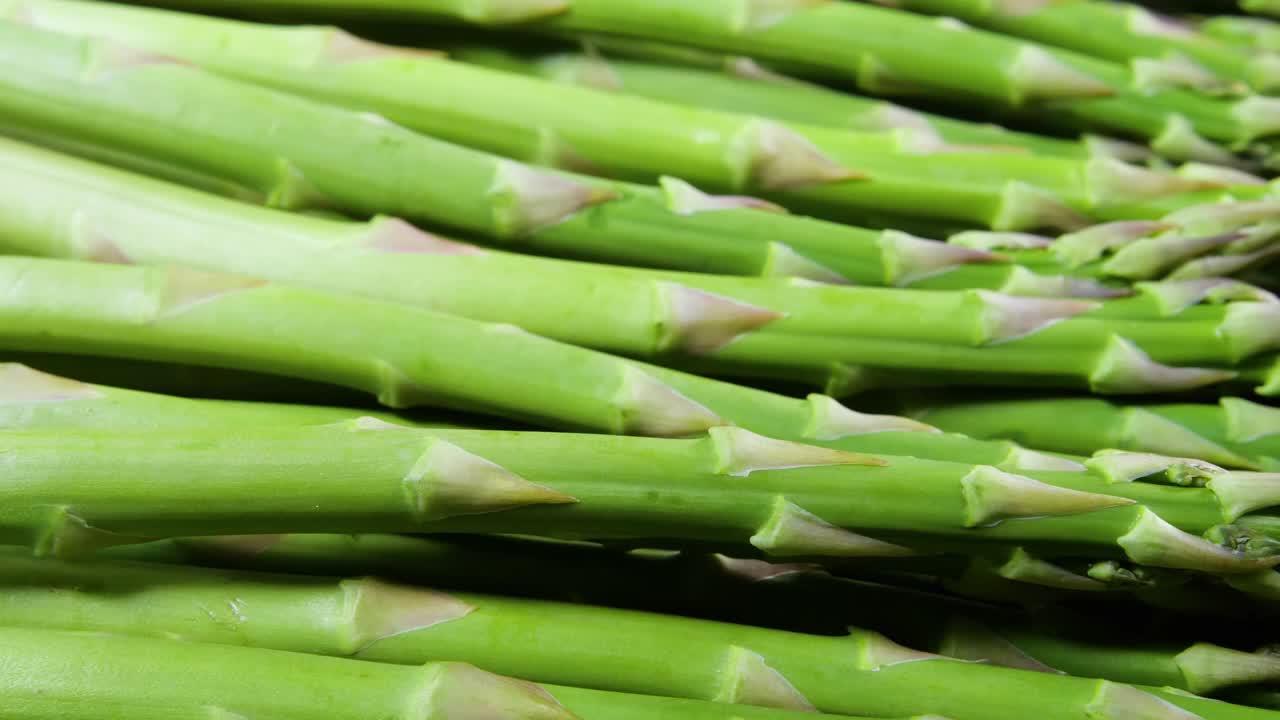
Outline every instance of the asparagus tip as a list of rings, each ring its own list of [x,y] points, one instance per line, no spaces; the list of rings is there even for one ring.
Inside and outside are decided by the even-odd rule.
[[[877,457],[830,448],[768,438],[737,427],[728,426],[712,428],[708,432],[717,457],[716,473],[735,476],[746,476],[755,471],[790,469],[794,468],[841,465],[884,466],[889,463]]]
[[[1099,299],[1123,297],[1133,294],[1129,288],[1116,286],[1110,286],[1089,278],[1080,278],[1063,275],[1042,275],[1018,264],[1011,268],[1009,277],[999,290],[1007,294],[1034,297],[1069,297]]]
[[[1260,222],[1280,218],[1280,200],[1258,200],[1241,202],[1227,202],[1195,205],[1175,212],[1164,217],[1163,222],[1177,226],[1185,233],[1210,235],[1223,233]]]
[[[1028,477],[1005,472],[991,466],[977,466],[961,480],[966,511],[966,527],[989,527],[1010,519],[1029,518],[1075,514],[1119,506],[1135,504],[1133,500],[1116,496],[1083,492],[1046,484]]]
[[[667,320],[664,325],[662,346],[697,354],[713,352],[740,337],[786,316],[782,313],[679,284],[666,282],[658,284],[667,308]]]
[[[902,287],[925,278],[940,274],[960,265],[972,263],[997,262],[1004,258],[991,252],[918,237],[897,230],[885,230],[880,233],[878,240],[885,268],[885,280],[887,284]]]
[[[431,590],[390,584],[373,578],[341,580],[340,587],[343,592],[350,636],[345,639],[345,647],[352,655],[383,639],[459,619],[475,611],[474,607],[449,595]]]
[[[798,253],[787,244],[775,241],[769,243],[765,265],[761,272],[762,277],[783,277],[796,278],[828,284],[851,284],[848,278]]]
[[[1021,181],[1009,181],[1002,190],[999,210],[991,225],[995,230],[1031,230],[1046,228],[1067,231],[1079,230],[1092,224],[1089,218],[1072,208],[1052,193]]]
[[[467,515],[491,513],[534,505],[576,503],[577,499],[544,486],[533,483],[498,465],[443,440],[431,439],[426,450],[413,465],[405,479],[405,486],[415,517],[425,521]]]
[[[890,557],[904,557],[917,555],[912,549],[849,532],[827,522],[780,496],[776,500],[773,512],[768,520],[749,540],[750,544],[769,555],[778,556]]]
[[[1086,708],[1087,716],[1099,720],[1204,720],[1200,716],[1185,710],[1161,698],[1134,687],[1120,684],[1111,681],[1103,680],[1099,682],[1097,691]]]
[[[1030,335],[1072,317],[1100,308],[1100,303],[1085,300],[1017,297],[984,290],[974,290],[971,297],[975,297],[982,308],[980,343],[984,344],[1005,342]]]
[[[1009,580],[1062,590],[1089,592],[1101,591],[1106,589],[1104,584],[1090,577],[1072,572],[1060,566],[1033,555],[1023,548],[1019,547],[1014,550],[1006,561],[996,568],[996,572],[999,576]]]
[[[1225,317],[1218,327],[1218,335],[1225,340],[1233,359],[1237,362],[1262,352],[1280,348],[1280,304],[1264,302],[1235,302],[1227,305]]]
[[[1208,694],[1225,687],[1237,685],[1270,683],[1280,681],[1280,658],[1266,653],[1247,653],[1206,643],[1197,643],[1176,656],[1174,660],[1187,683],[1188,689],[1197,694]]]
[[[1134,343],[1117,335],[1113,334],[1089,379],[1090,384],[1095,392],[1111,394],[1168,392],[1189,390],[1234,379],[1238,374],[1232,371],[1204,368],[1167,366],[1154,361]]]
[[[1086,461],[1086,466],[1103,477],[1109,483],[1127,483],[1155,476],[1173,484],[1187,486],[1203,486],[1212,479],[1226,472],[1223,468],[1198,458],[1170,456],[1152,453],[1108,449],[1099,451]]]
[[[1213,93],[1236,92],[1244,89],[1241,83],[1226,79],[1184,54],[1173,52],[1160,57],[1134,57],[1130,62],[1132,81],[1136,88],[1147,91],[1153,91],[1169,88],[1185,88],[1197,91]]]
[[[1130,407],[1125,412],[1122,446],[1147,449],[1176,457],[1197,458],[1217,466],[1227,466],[1248,470],[1261,469],[1253,461],[1153,411],[1139,407]],[[1182,482],[1199,483],[1184,471],[1178,473]]]
[[[1157,282],[1142,282],[1135,285],[1139,294],[1152,299],[1158,307],[1161,316],[1168,317],[1177,315],[1188,308],[1205,302],[1222,303],[1236,301],[1246,301],[1269,304],[1280,302],[1272,293],[1232,278],[1210,277],[1208,278],[1176,279]]]
[[[1280,473],[1271,473],[1240,471],[1233,471],[1214,477],[1208,484],[1209,489],[1213,491],[1223,510],[1224,516],[1228,522],[1233,522],[1247,513],[1280,505]]]
[[[1148,566],[1188,570],[1219,574],[1232,574],[1252,572],[1272,567],[1280,562],[1280,556],[1252,557],[1248,554],[1235,551],[1178,529],[1148,508],[1142,506],[1131,529],[1116,542],[1132,562]]]
[[[1099,258],[1108,252],[1132,242],[1177,227],[1174,223],[1155,221],[1119,221],[1101,224],[1061,236],[1054,244],[1053,249],[1055,256],[1072,268],[1082,266]]]
[[[497,717],[509,720],[580,720],[577,716],[561,705],[553,696],[540,686],[533,683],[492,674],[463,663],[449,662],[436,664],[422,703],[432,711],[429,717],[449,718],[449,720],[492,720]]]
[[[1090,194],[1094,204],[1101,205],[1112,203],[1135,203],[1170,194],[1220,187],[1217,183],[1208,180],[1192,178],[1168,172],[1150,170],[1116,160],[1104,158],[1096,158],[1087,162],[1086,175]]]
[[[668,209],[677,215],[688,216],[704,212],[725,210],[748,209],[779,213],[787,213],[786,209],[774,203],[756,197],[737,195],[711,195],[680,179],[670,176],[661,176],[658,182],[664,193]]]
[[[1016,94],[1014,101],[1018,104],[1031,100],[1048,100],[1099,97],[1114,95],[1116,90],[1109,84],[1085,72],[1076,69],[1044,49],[1034,45],[1024,45],[1008,70],[1009,78]]]
[[[379,251],[391,253],[446,255],[483,255],[487,252],[476,246],[448,239],[426,232],[399,218],[380,216],[373,221],[363,243],[365,247]]]
[[[1241,169],[1214,164],[1193,161],[1182,164],[1175,172],[1181,177],[1206,183],[1205,187],[1262,186],[1267,184],[1267,180],[1259,176]]]
[[[829,441],[853,435],[862,435],[883,432],[915,432],[940,433],[940,429],[907,417],[888,415],[866,414],[855,411],[826,395],[811,394],[806,398],[810,411],[810,420],[804,436],[817,441]]]
[[[751,137],[749,167],[752,185],[769,190],[777,190],[866,178],[866,174],[846,167],[828,156],[808,139],[784,126],[770,121],[754,121],[747,127]]]
[[[756,559],[733,558],[720,554],[714,554],[712,559],[722,571],[728,575],[754,582],[761,582],[791,575],[822,572],[822,565],[814,563],[777,563]]]
[[[59,403],[80,400],[96,400],[104,397],[102,393],[89,384],[40,371],[19,363],[8,362],[0,364],[0,405]]]
[[[723,674],[724,681],[715,698],[716,702],[767,707],[806,712],[817,712],[816,708],[778,671],[769,665],[764,657],[746,648],[739,646],[731,646]]]
[[[495,221],[504,237],[516,237],[558,223],[591,206],[616,199],[618,192],[605,186],[583,184],[554,173],[536,170],[519,162],[504,160],[499,163],[492,192],[495,197]]]
[[[676,437],[698,435],[714,427],[729,423],[704,406],[687,397],[634,366],[629,365],[625,368],[615,404],[619,412],[616,433],[661,437]]]

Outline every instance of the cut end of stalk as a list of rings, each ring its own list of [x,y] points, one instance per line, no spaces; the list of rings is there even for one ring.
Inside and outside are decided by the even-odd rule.
[[[947,243],[981,251],[1018,250],[1046,249],[1054,245],[1054,240],[1048,237],[1029,233],[1011,232],[976,231],[965,231],[949,237]]]
[[[1070,472],[1086,472],[1086,467],[1081,463],[1071,459],[1014,445],[1007,459],[998,466],[1002,469],[1021,471],[1047,471]]]
[[[422,717],[445,718],[455,720],[580,720],[577,716],[561,705],[553,696],[540,686],[530,682],[496,675],[462,663],[451,662],[428,665],[429,679],[418,706],[426,710]]]
[[[962,616],[955,616],[947,620],[939,648],[942,655],[961,660],[987,663],[998,666],[1034,672],[1065,674],[1032,657],[1009,640],[975,619]]]
[[[1102,265],[1103,272],[1109,275],[1134,280],[1142,280],[1158,277],[1186,261],[1230,244],[1242,236],[1235,231],[1207,237],[1169,235],[1139,240],[1122,248]]]
[[[1089,379],[1091,388],[1096,392],[1107,394],[1148,393],[1185,391],[1230,380],[1238,376],[1235,372],[1208,368],[1174,367],[1155,362],[1148,355],[1132,342],[1119,336],[1112,336]]]
[[[1002,260],[1001,256],[990,252],[918,237],[900,231],[886,230],[880,233],[878,241],[885,270],[885,283],[894,286],[903,287],[923,279],[937,275],[964,264],[984,262],[994,262]]]
[[[827,395],[811,394],[806,399],[810,407],[810,420],[804,434],[806,438],[818,441],[829,441],[849,436],[888,432],[916,432],[941,433],[938,428],[906,417],[890,415],[864,414],[850,409]]]
[[[834,449],[768,438],[737,427],[716,427],[708,431],[716,456],[716,473],[721,475],[746,476],[756,471],[793,469],[797,468],[841,465],[884,466],[890,464],[881,458]]]
[[[547,487],[533,483],[498,465],[443,440],[431,439],[426,451],[419,457],[404,479],[406,498],[415,518],[422,522],[460,516],[492,513],[536,505],[577,503],[577,499]]]
[[[343,591],[349,636],[343,640],[349,654],[354,654],[384,639],[459,619],[475,611],[474,607],[446,594],[426,589],[391,584],[371,578],[340,581],[340,586]]]
[[[1190,121],[1181,115],[1172,115],[1167,120],[1161,131],[1151,142],[1151,147],[1162,156],[1178,161],[1196,161],[1239,168],[1243,161],[1228,149],[1199,135]]]
[[[497,25],[528,22],[543,19],[569,11],[571,7],[571,0],[479,0],[465,4],[462,15],[468,22]]]
[[[1225,397],[1219,401],[1225,415],[1227,438],[1233,442],[1248,443],[1266,437],[1280,435],[1280,408],[1268,407],[1241,398]]]
[[[714,698],[715,702],[766,707],[806,712],[817,712],[816,708],[780,673],[769,665],[761,655],[740,646],[731,646],[722,674],[724,681],[719,691]]]
[[[1217,498],[1227,521],[1232,522],[1251,512],[1280,505],[1280,473],[1233,471],[1213,478],[1207,485]]]
[[[829,157],[808,139],[782,125],[768,121],[755,121],[748,126],[750,152],[748,164],[751,186],[770,190],[781,190],[865,178],[865,174],[846,167]]]
[[[966,509],[966,527],[985,527],[995,525],[1006,520],[1068,515],[1133,504],[1134,500],[1114,496],[1082,492],[1049,485],[1030,478],[1005,472],[990,466],[978,466],[962,479],[961,483]]]
[[[628,365],[624,369],[621,386],[614,402],[619,411],[619,420],[615,429],[617,434],[663,437],[684,437],[702,434],[712,428],[730,424],[725,419],[636,367]]]
[[[68,507],[59,507],[50,511],[46,524],[34,539],[33,546],[35,555],[39,557],[75,558],[84,556],[105,548],[123,545],[144,543],[153,539],[123,535],[93,527]]]
[[[835,526],[799,507],[780,495],[776,500],[771,516],[749,540],[750,544],[769,555],[783,557],[808,556],[846,557],[905,557],[917,555],[913,549],[856,534]]]
[[[1227,305],[1225,317],[1218,327],[1217,334],[1225,340],[1233,360],[1238,362],[1259,353],[1280,348],[1280,304],[1261,302],[1235,302]]]
[[[372,250],[390,253],[444,255],[482,255],[487,253],[477,246],[451,240],[426,232],[399,218],[381,216],[371,221],[368,233],[363,239],[363,246]]]
[[[1053,253],[1060,260],[1072,268],[1079,267],[1100,258],[1117,248],[1122,247],[1132,242],[1177,227],[1171,223],[1152,221],[1122,221],[1101,224],[1059,237],[1053,246]]]
[[[765,200],[749,196],[731,195],[711,195],[680,179],[669,176],[661,176],[658,182],[664,193],[668,210],[678,215],[689,216],[704,212],[747,209],[781,213],[787,213],[785,208]]]
[[[1252,95],[1234,104],[1231,113],[1245,135],[1240,140],[1250,140],[1274,134],[1280,131],[1280,98],[1267,97],[1259,95]]]
[[[1002,190],[1000,208],[991,225],[993,230],[1008,231],[1047,229],[1066,231],[1080,230],[1092,224],[1089,218],[1075,210],[1051,193],[1021,181],[1009,181]]]
[[[1086,175],[1091,201],[1095,206],[1114,204],[1137,203],[1171,194],[1221,187],[1216,183],[1206,180],[1200,180],[1162,171],[1149,170],[1120,161],[1102,158],[1095,158],[1086,164]]]
[[[829,284],[850,284],[850,279],[798,253],[786,244],[778,242],[769,242],[765,265],[761,272],[761,277],[789,277]]]
[[[182,267],[171,267],[164,270],[164,289],[156,313],[159,318],[178,315],[196,306],[213,301],[221,296],[262,287],[268,284],[265,280],[221,273],[214,273]]]
[[[1107,589],[1105,584],[1087,576],[1075,573],[1055,564],[1034,556],[1022,548],[1016,548],[1007,560],[994,570],[999,576],[1009,580],[1062,590],[1090,592],[1102,591]]]
[[[1116,541],[1132,562],[1148,566],[1204,572],[1214,574],[1232,574],[1253,572],[1272,567],[1280,562],[1280,557],[1252,557],[1248,554],[1234,551],[1176,528],[1148,508],[1142,507],[1132,528]]]
[[[1148,453],[1108,449],[1099,451],[1085,463],[1088,468],[1102,476],[1109,483],[1126,483],[1147,479],[1158,482],[1183,486],[1201,487],[1216,477],[1227,472],[1222,468],[1195,457],[1177,457]]]
[[[861,647],[858,669],[866,671],[877,671],[904,663],[939,660],[953,660],[940,655],[919,651],[897,644],[879,633],[858,629],[856,639]]]
[[[1141,295],[1151,298],[1156,304],[1162,317],[1171,317],[1179,314],[1188,308],[1206,302],[1219,304],[1237,301],[1264,303],[1270,304],[1278,301],[1274,294],[1240,281],[1228,278],[1213,277],[1137,283],[1136,288]]]
[[[1280,657],[1264,653],[1247,653],[1207,643],[1197,643],[1176,656],[1174,660],[1186,681],[1189,691],[1199,694],[1210,694],[1222,688],[1239,685],[1272,683],[1280,681]]]
[[[1177,175],[1185,179],[1200,181],[1206,183],[1205,187],[1260,186],[1267,185],[1267,180],[1259,176],[1241,169],[1199,162],[1187,162],[1176,170]]]
[[[1141,407],[1132,407],[1127,410],[1120,447],[1146,450],[1176,457],[1197,458],[1217,466],[1226,466],[1250,470],[1260,470],[1254,462],[1165,417]]]
[[[1011,100],[1016,105],[1039,100],[1054,100],[1078,98],[1105,97],[1115,94],[1116,89],[1102,80],[1072,67],[1038,46],[1024,45],[1019,51],[1015,60],[1007,70],[1007,76],[1012,87],[1013,96]]]
[[[87,383],[42,372],[19,363],[0,363],[0,405],[20,405],[51,404],[83,400],[99,400],[105,397],[102,393]]]
[[[1241,83],[1222,77],[1183,54],[1174,52],[1161,57],[1141,57],[1132,59],[1130,65],[1134,88],[1147,92],[1170,88],[1184,88],[1196,91],[1217,94],[1231,92],[1238,92],[1244,89]]]
[[[667,309],[667,318],[662,349],[673,349],[696,354],[710,353],[723,347],[741,336],[782,318],[786,314],[674,283],[659,283],[658,288]]]
[[[980,344],[994,344],[1012,340],[1030,335],[1069,318],[1100,308],[1100,303],[1078,300],[1017,297],[984,290],[973,290],[971,297],[976,297],[982,309]]]
[[[500,236],[507,238],[518,237],[561,222],[591,206],[618,198],[616,191],[607,188],[579,183],[560,175],[537,170],[513,161],[504,160],[499,163],[495,176],[495,183],[491,193],[495,201],[494,221]]]
[[[1101,679],[1098,683],[1098,690],[1085,709],[1088,717],[1095,720],[1204,720],[1200,716],[1185,710],[1161,698],[1134,687]]]

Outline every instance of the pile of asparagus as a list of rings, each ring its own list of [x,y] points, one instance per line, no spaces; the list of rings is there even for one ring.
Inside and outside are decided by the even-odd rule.
[[[1136,5],[1098,0],[180,0],[0,0],[0,717],[31,720],[786,720],[811,715],[960,720],[1261,720],[1280,717],[1280,184],[1280,22],[1274,1]]]

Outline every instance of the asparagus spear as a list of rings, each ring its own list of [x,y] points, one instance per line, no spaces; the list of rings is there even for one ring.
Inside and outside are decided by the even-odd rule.
[[[1012,439],[1035,448],[1086,455],[1105,447],[1199,458],[1224,466],[1253,470],[1280,471],[1280,410],[1235,397],[1222,397],[1217,405],[1187,403],[1140,406],[1124,406],[1093,398],[1040,397],[1007,400],[949,401],[931,396],[928,405],[915,410],[914,415],[946,430],[979,437]],[[1061,423],[1063,417],[1073,418],[1070,424]]]
[[[12,496],[3,513],[5,542],[32,544],[40,554],[67,555],[150,537],[317,531],[420,531],[529,534],[573,539],[676,540],[731,550],[749,545],[775,556],[895,557],[995,543],[1039,545],[1056,554],[1121,556],[1144,565],[1237,574],[1280,562],[1280,552],[1262,533],[1226,523],[1274,502],[1274,488],[1253,475],[1212,470],[1206,489],[1115,481],[1080,473],[1051,473],[1054,485],[984,466],[863,455],[774,440],[736,429],[715,430],[702,439],[661,441],[622,437],[411,429],[356,420],[349,425],[158,435],[86,431],[70,439],[63,434],[15,433],[7,438],[10,457],[29,463],[31,480]],[[1122,455],[1099,461],[1099,472],[1122,481],[1165,471],[1175,463]],[[113,494],[89,478],[96,469],[113,478]],[[722,494],[726,477],[734,479],[732,498]],[[103,463],[103,454],[123,456],[119,462]]]
[[[29,21],[39,27],[106,38],[155,52],[172,54],[220,72],[383,115],[393,121],[431,135],[530,162],[646,180],[669,174],[722,190],[763,192],[822,214],[843,213],[849,207],[932,215],[999,227],[1075,227],[1080,221],[1067,207],[1086,212],[1108,203],[1125,203],[1194,189],[1214,182],[1145,171],[1105,158],[1086,163],[1006,152],[984,153],[961,147],[932,148],[932,141],[797,125],[789,127],[757,117],[697,109],[581,87],[566,86],[383,47],[366,51],[386,58],[352,62],[333,55],[358,41],[332,28],[262,26],[184,14],[71,1],[52,0],[26,5]],[[846,167],[871,175],[862,182],[840,182],[852,176]],[[1041,194],[1045,201],[1028,200],[1028,187]],[[600,118],[610,118],[610,132],[601,132]],[[514,102],[522,112],[508,112]]]
[[[367,580],[302,580],[137,564],[35,564],[7,554],[0,559],[0,572],[19,583],[0,592],[0,602],[10,623],[30,627],[102,630],[150,636],[176,627],[191,639],[412,664],[435,658],[470,658],[482,667],[501,668],[512,674],[599,688],[626,688],[633,692],[803,709],[885,715],[944,712],[955,719],[1078,718],[1083,710],[1094,717],[1213,718],[1265,718],[1271,715],[1184,695],[1100,681],[956,662],[896,645],[876,633],[854,629],[847,637],[822,637],[600,608],[469,595],[450,595]],[[237,615],[234,632],[203,608],[227,608]],[[552,685],[549,691],[571,709],[583,713],[573,698]],[[59,592],[66,586],[103,588],[92,594]],[[25,584],[38,576],[45,586]]]
[[[1040,374],[1063,373],[1062,361],[1097,368],[1088,354],[1124,335],[1159,353],[1173,340],[1201,354],[1172,358],[1178,362],[1230,363],[1269,346],[1264,324],[1274,307],[1249,302],[1211,311],[1191,324],[1191,310],[1178,315],[1180,336],[1173,326],[1127,321],[1145,318],[1146,299],[1119,301],[1091,316],[1058,322],[1093,308],[1087,303],[1028,301],[983,294],[840,288],[787,287],[766,281],[634,272],[494,253],[433,238],[395,220],[383,219],[369,225],[310,219],[208,197],[44,152],[0,144],[0,177],[22,178],[22,189],[0,198],[0,243],[7,250],[45,255],[153,263],[179,263],[208,270],[230,271],[416,305],[486,321],[510,323],[564,341],[632,355],[690,352],[741,361],[786,364],[771,356],[754,359],[756,349],[735,350],[767,335],[805,352],[812,338],[857,340],[859,356],[803,353],[802,360],[878,365],[895,363],[893,341],[917,341],[930,345],[991,345],[979,355],[957,355],[958,368],[981,367],[968,357],[1019,363],[1021,373],[1036,365],[1024,362],[1024,347],[1070,346],[1073,352],[1042,366]],[[941,346],[921,358],[925,368],[948,368],[953,355]],[[921,321],[904,325],[893,318],[913,316]]]
[[[68,719],[125,720],[269,717],[284,720],[310,720],[321,717],[350,719],[380,717],[408,720],[461,720],[500,717],[540,720],[577,718],[538,686],[493,675],[459,663],[433,663],[417,668],[382,665],[262,649],[87,633],[36,631],[8,627],[1,629],[4,662],[0,666],[0,706],[7,715],[35,720]]]
[[[1280,30],[1272,20],[1224,15],[1206,18],[1196,26],[1200,32],[1229,44],[1248,49],[1257,49],[1271,52],[1280,51]]]
[[[1186,25],[1135,4],[1074,0],[1066,2],[1045,2],[1015,7],[976,0],[891,0],[888,4],[909,10],[952,17],[995,31],[1069,49],[1121,63],[1128,63],[1139,88],[1184,87],[1212,93],[1230,92],[1247,93],[1248,87],[1265,94],[1280,89],[1280,58],[1267,54],[1243,52],[1199,34]]]
[[[1133,75],[1123,66],[983,31],[940,24],[910,13],[852,3],[797,0],[761,7],[734,0],[718,0],[690,9],[685,3],[621,2],[614,0],[572,0],[561,13],[525,24],[527,28],[555,32],[612,34],[677,43],[776,61],[813,76],[855,81],[862,88],[877,94],[904,94],[949,99],[982,100],[995,107],[1034,108],[1054,119],[1160,141],[1173,134],[1228,143],[1248,141],[1280,130],[1274,102],[1258,96],[1230,104],[1176,89],[1147,93],[1131,88]],[[484,18],[464,17],[458,7],[434,1],[397,7],[401,13],[415,13],[425,20],[445,18],[484,25]],[[161,4],[195,8],[237,8],[237,0],[167,0]],[[348,10],[388,10],[386,4],[348,0],[336,6]],[[287,6],[254,6],[298,12],[297,3]],[[310,8],[331,11],[334,2]]]

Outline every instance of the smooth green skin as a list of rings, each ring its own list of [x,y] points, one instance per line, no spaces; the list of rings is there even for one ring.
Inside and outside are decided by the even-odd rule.
[[[609,57],[608,61],[580,54],[560,53],[532,57],[493,47],[448,47],[450,58],[512,72],[519,72],[563,83],[590,84],[667,102],[762,116],[803,124],[868,131],[881,131],[910,127],[891,122],[894,112],[914,115],[948,142],[961,145],[984,145],[1025,149],[1034,153],[1080,160],[1090,158],[1090,151],[1083,143],[1049,137],[907,109],[885,101],[839,91],[792,78],[778,79],[741,76],[722,69],[732,60],[723,56],[709,55],[710,68]],[[668,52],[680,53],[682,48],[642,43],[620,43],[611,37],[600,39],[606,52],[644,56],[657,52],[655,59],[668,59]]]
[[[13,143],[0,143],[0,179],[10,177],[21,190],[0,197],[0,246],[7,251],[79,259],[125,258],[138,263],[176,264],[266,278],[331,291],[348,292],[488,322],[509,323],[561,341],[629,355],[660,356],[673,352],[704,353],[739,365],[812,365],[815,361],[934,370],[1004,371],[1066,378],[1092,375],[1098,354],[1114,334],[1129,338],[1160,361],[1230,365],[1238,360],[1237,337],[1221,332],[1229,310],[1221,307],[1191,308],[1170,320],[1144,321],[1143,300],[1118,300],[1094,314],[1075,317],[1015,340],[993,337],[987,330],[987,302],[975,294],[850,287],[788,287],[768,280],[646,273],[479,251],[465,246],[432,247],[429,239],[386,219],[365,224],[310,218],[256,208]],[[679,286],[698,288],[786,315],[780,318],[681,321]],[[908,359],[900,357],[912,343],[920,349]],[[750,332],[721,349],[741,331]]]
[[[88,633],[37,631],[7,627],[0,630],[0,713],[29,720],[195,720],[252,717],[293,720],[386,718],[390,720],[455,720],[470,714],[457,712],[465,698],[460,691],[484,690],[484,686],[451,688],[452,667],[440,663],[417,668],[381,665],[271,650]],[[513,703],[509,717],[534,719],[557,717],[551,712],[519,712]]]
[[[1200,32],[1221,41],[1245,49],[1258,49],[1266,51],[1280,51],[1280,29],[1275,22],[1260,18],[1247,18],[1223,15],[1206,18],[1197,26]]]
[[[992,8],[987,0],[901,0],[897,5],[908,10],[957,18],[990,30],[1068,49],[1121,63],[1137,58],[1162,59],[1172,53],[1182,54],[1222,77],[1227,90],[1230,84],[1247,85],[1260,92],[1270,92],[1280,88],[1280,77],[1268,76],[1264,68],[1253,62],[1250,54],[1203,36],[1191,35],[1184,37],[1141,32],[1130,23],[1141,22],[1145,9],[1134,5],[1082,0],[1049,3],[1029,14],[1004,13]]]
[[[379,625],[361,621],[368,617],[397,628],[396,617],[412,616],[416,602],[439,602],[438,596],[377,595],[358,581],[307,580],[135,564],[38,564],[6,553],[0,561],[0,574],[12,579],[0,593],[0,607],[7,624],[149,634],[174,632],[206,642],[240,644],[398,663],[420,663],[425,658],[458,657],[522,676],[658,695],[710,699],[720,693],[736,647],[755,652],[820,710],[890,716],[917,713],[943,713],[958,720],[1010,720],[1029,717],[1074,720],[1095,700],[1101,681],[934,659],[884,663],[876,654],[885,650],[877,634],[856,630],[846,637],[823,637],[601,608],[468,595],[455,596],[476,609],[466,616],[380,639],[368,632]],[[1172,694],[1159,696],[1204,718],[1268,718],[1273,714]],[[579,710],[573,696],[550,690],[572,710]],[[98,590],[69,593],[57,590],[68,585]]]
[[[564,12],[527,25],[531,29],[578,33],[612,33],[637,38],[676,43],[782,62],[791,68],[822,78],[852,81],[873,92],[914,94],[946,99],[981,99],[999,107],[1024,105],[1041,90],[1035,77],[1015,78],[1009,70],[1020,51],[1032,44],[985,31],[948,29],[915,14],[856,3],[838,2],[768,8],[751,18],[751,6],[741,0],[716,0],[692,6],[680,0],[572,0]],[[1062,99],[1035,105],[1035,112],[1051,117],[1068,116],[1079,124],[1155,139],[1174,115],[1186,116],[1202,136],[1229,142],[1247,140],[1254,134],[1231,115],[1232,105],[1173,89],[1150,95],[1127,89],[1131,75],[1125,67],[1070,52],[1041,48],[1057,59],[1116,89],[1112,97]],[[452,2],[401,3],[401,11],[411,10],[427,21],[441,17],[486,25],[485,21],[463,15]],[[240,3],[223,0],[161,0],[155,4],[191,8],[239,7]],[[337,3],[310,3],[308,9],[357,11],[367,6],[359,0]],[[283,5],[255,4],[255,9],[300,10],[297,0]]]
[[[961,432],[975,437],[1008,439],[1039,449],[1088,455],[1100,449],[1113,448],[1181,456],[1194,456],[1219,464],[1256,470],[1280,471],[1280,413],[1274,422],[1275,429],[1257,428],[1261,435],[1247,439],[1232,436],[1225,410],[1222,406],[1192,403],[1140,406],[1117,405],[1100,399],[1036,397],[1026,399],[947,403],[944,398],[930,399],[930,405],[913,413],[919,418],[951,432]],[[1142,416],[1149,413],[1177,425],[1201,437],[1204,446],[1179,445],[1184,439],[1171,437],[1168,433],[1140,432]],[[1071,423],[1062,423],[1064,417],[1072,418]]]
[[[1024,182],[1083,212],[1111,199],[1112,192],[1092,186],[1083,162],[1015,153],[969,151],[913,152],[893,135],[801,126],[787,128],[756,118],[557,83],[382,47],[383,57],[346,59],[334,29],[310,27],[282,28],[97,3],[53,2],[31,4],[37,27],[105,38],[131,46],[178,57],[236,77],[382,115],[399,124],[439,138],[533,163],[647,181],[668,173],[717,190],[778,194],[768,175],[772,153],[755,145],[765,126],[793,132],[796,141],[806,137],[829,159],[779,195],[822,216],[828,206],[841,215],[845,208],[885,210],[1016,229],[1055,225],[1050,218],[1007,220],[1021,207],[1002,195],[1009,182]],[[840,166],[870,175],[868,180],[827,182],[831,159]]]
[[[305,532],[436,532],[528,534],[569,539],[672,540],[734,550],[751,544],[780,556],[845,554],[850,551],[822,540],[800,550],[769,544],[768,529],[784,500],[833,525],[931,551],[1027,543],[1054,554],[1117,555],[1118,543],[1147,507],[1183,530],[1198,534],[1225,521],[1212,491],[1144,483],[1109,484],[1086,473],[1043,472],[1036,475],[1055,485],[1102,495],[1064,515],[1053,500],[1018,496],[1030,509],[964,491],[974,466],[895,456],[868,459],[783,443],[741,455],[734,436],[714,435],[688,440],[655,440],[615,436],[403,428],[388,431],[346,423],[332,426],[192,430],[168,432],[13,432],[2,438],[13,478],[0,519],[0,541],[33,546],[39,554],[72,555],[111,545],[165,537]],[[537,488],[493,486],[477,467],[441,466],[442,440],[536,484]],[[901,551],[877,549],[863,554],[901,556]],[[748,463],[742,476],[734,462]]]

